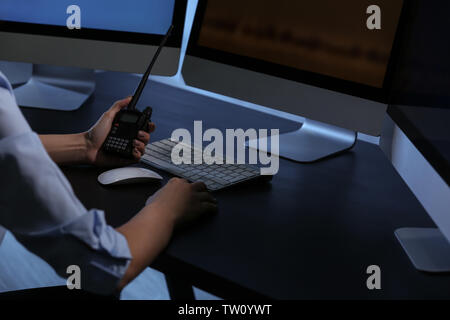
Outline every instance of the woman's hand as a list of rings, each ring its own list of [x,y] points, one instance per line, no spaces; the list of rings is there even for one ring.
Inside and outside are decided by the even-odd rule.
[[[149,123],[149,132],[139,131],[138,136],[133,142],[133,155],[134,159],[127,159],[117,156],[105,153],[101,149],[101,148],[111,129],[115,117],[117,113],[128,105],[131,100],[131,97],[128,98],[115,102],[111,108],[106,112],[102,116],[99,120],[88,132],[84,133],[84,137],[86,142],[86,154],[87,162],[99,166],[105,166],[109,167],[116,166],[123,166],[131,164],[140,160],[145,151],[145,147],[148,143],[150,139],[150,134],[156,129],[153,123]]]
[[[52,159],[59,165],[74,164],[92,164],[100,166],[125,166],[133,163],[139,161],[145,151],[145,147],[150,138],[150,133],[154,131],[155,127],[153,123],[149,123],[149,132],[139,131],[138,136],[134,141],[133,155],[134,159],[126,159],[122,157],[103,153],[101,148],[111,129],[115,117],[118,112],[129,104],[131,97],[118,101],[106,112],[102,116],[99,120],[88,132],[75,134],[51,135],[40,135],[40,138],[46,150]]]
[[[148,200],[147,204],[155,208],[155,211],[162,212],[167,216],[170,217],[176,227],[179,227],[187,225],[196,220],[203,215],[213,213],[217,211],[217,201],[208,191],[204,183],[200,182],[194,183],[190,183],[183,179],[177,178],[173,178],[161,189]]]
[[[167,245],[172,235],[174,228],[183,226],[194,221],[199,217],[217,212],[217,202],[207,191],[206,186],[202,183],[189,183],[185,180],[177,178],[173,178],[151,198],[152,201],[147,205],[131,220],[116,230],[125,236],[133,258],[124,276],[121,280],[118,286],[119,291],[150,265]]]

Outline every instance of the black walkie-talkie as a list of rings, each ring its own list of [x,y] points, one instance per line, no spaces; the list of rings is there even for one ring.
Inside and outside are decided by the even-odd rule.
[[[152,107],[147,107],[142,113],[136,109],[136,105],[142,93],[152,69],[162,49],[165,45],[174,27],[173,25],[172,25],[163,39],[141,80],[127,108],[118,112],[114,119],[112,128],[102,147],[105,152],[117,154],[126,157],[133,157],[133,140],[137,138],[139,130],[148,131],[148,126],[151,119],[152,111]]]

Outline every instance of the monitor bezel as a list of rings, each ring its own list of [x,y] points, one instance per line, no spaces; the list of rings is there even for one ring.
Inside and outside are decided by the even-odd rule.
[[[393,68],[399,41],[401,26],[404,23],[407,1],[403,0],[401,12],[399,21],[395,35],[390,57],[382,87],[380,88],[375,87],[351,81],[285,66],[253,58],[226,52],[198,45],[198,40],[206,9],[207,0],[198,0],[198,4],[194,20],[186,53],[187,55],[252,71],[288,80],[299,82],[321,88],[339,92],[350,95],[386,104],[389,102],[390,94],[389,89],[393,74]]]
[[[47,25],[7,21],[5,20],[0,20],[0,32],[5,32],[48,36],[69,38],[87,40],[92,40],[110,42],[149,45],[158,45],[164,37],[164,35],[117,31],[94,29],[85,28],[69,30],[66,26],[61,26]],[[174,29],[171,36],[166,43],[166,47],[181,48],[183,37],[187,6],[187,0],[175,0],[174,11],[172,21]]]

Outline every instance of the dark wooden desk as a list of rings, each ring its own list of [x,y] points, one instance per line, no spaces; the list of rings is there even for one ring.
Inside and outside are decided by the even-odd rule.
[[[239,186],[216,194],[219,201],[220,214],[174,237],[170,245],[153,266],[165,273],[224,298],[264,297],[282,299],[404,299],[450,298],[450,275],[433,276],[416,271],[394,237],[394,229],[404,226],[434,226],[426,213],[377,146],[359,141],[353,150],[343,155],[313,164],[299,164],[281,159],[279,173],[270,184]],[[141,108],[148,104],[154,108],[153,120],[158,126],[152,140],[167,138],[175,128],[193,128],[193,120],[204,120],[204,128],[280,128],[282,132],[295,129],[295,123],[152,82],[143,96]],[[80,109],[71,113],[24,109],[24,114],[38,133],[65,133],[86,130],[114,100],[131,94],[139,79],[125,74],[98,73],[96,94]],[[104,188],[95,181],[101,169],[86,167],[72,167],[64,169],[76,193],[88,208],[94,207],[105,210],[107,219],[114,227],[125,222],[142,207],[147,197],[159,187],[154,185]],[[382,291],[369,291],[366,286],[366,267],[376,264],[382,268]]]

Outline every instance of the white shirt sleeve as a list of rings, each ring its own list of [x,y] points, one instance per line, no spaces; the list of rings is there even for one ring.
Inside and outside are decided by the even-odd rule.
[[[131,256],[126,239],[106,223],[103,212],[99,210],[87,210],[76,197],[69,183],[56,164],[50,159],[39,138],[30,128],[17,106],[9,82],[5,88],[5,79],[0,72],[0,226],[9,230],[29,250],[47,261],[60,276],[67,277],[67,268],[72,265],[80,266],[82,289],[102,294],[110,294],[114,292],[119,281],[123,276],[129,264]]]
[[[31,129],[26,121],[17,105],[10,83],[7,81],[5,76],[0,71],[0,139],[8,136],[15,135],[31,131]]]

